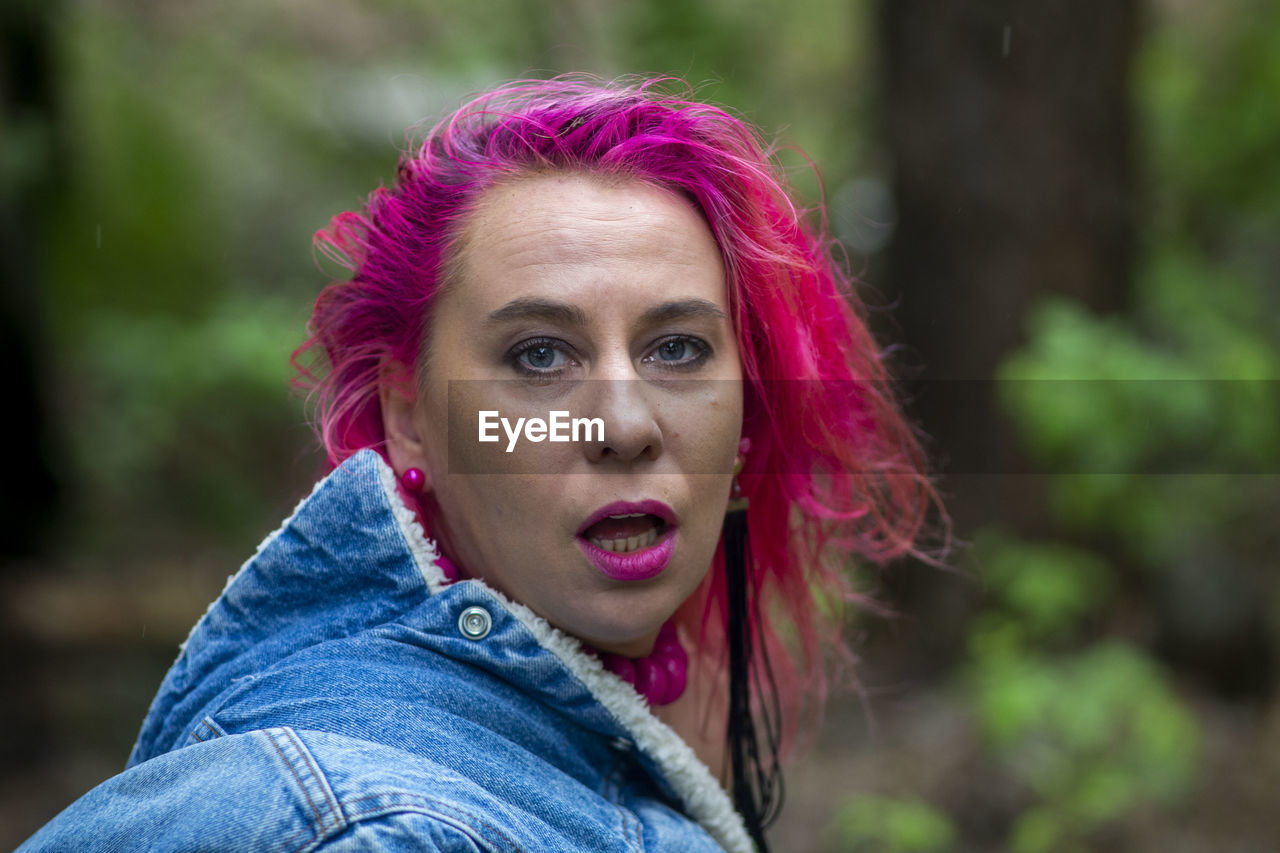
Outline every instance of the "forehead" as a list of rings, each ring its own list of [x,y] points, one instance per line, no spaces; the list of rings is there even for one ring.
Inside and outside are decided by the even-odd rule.
[[[608,179],[580,173],[539,173],[489,189],[481,199],[463,232],[453,270],[455,282],[467,290],[493,288],[495,297],[511,298],[524,288],[554,285],[571,297],[573,287],[615,285],[698,288],[702,297],[724,299],[724,272],[719,249],[702,215],[686,200],[669,190],[635,179]]]

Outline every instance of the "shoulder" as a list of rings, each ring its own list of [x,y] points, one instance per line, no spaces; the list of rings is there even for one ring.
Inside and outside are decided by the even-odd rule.
[[[282,727],[223,737],[171,752],[133,767],[90,791],[24,844],[19,851],[218,850],[342,853],[366,850],[407,851],[507,851],[548,849],[546,839],[528,831],[521,816],[467,779],[428,760],[387,747],[339,736]]]

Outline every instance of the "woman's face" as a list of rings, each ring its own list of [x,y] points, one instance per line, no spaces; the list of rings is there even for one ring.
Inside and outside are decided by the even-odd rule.
[[[633,656],[648,653],[657,631],[708,572],[721,529],[742,425],[742,377],[719,250],[705,222],[689,203],[670,192],[636,180],[613,182],[581,174],[543,172],[494,188],[485,195],[465,228],[449,284],[435,300],[414,398],[384,391],[383,405],[393,466],[424,468],[439,511],[433,532],[465,574],[483,579],[562,629],[599,648]],[[527,425],[533,417],[549,424],[543,438]],[[595,425],[572,432],[574,419],[599,419]]]

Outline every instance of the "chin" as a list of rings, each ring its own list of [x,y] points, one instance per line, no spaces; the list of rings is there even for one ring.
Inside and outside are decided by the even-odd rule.
[[[599,610],[584,620],[582,613],[572,620],[566,620],[561,627],[587,644],[601,650],[633,657],[645,656],[651,652],[658,632],[664,623],[670,619],[678,603],[670,607],[643,607],[630,596],[622,596],[617,602]]]

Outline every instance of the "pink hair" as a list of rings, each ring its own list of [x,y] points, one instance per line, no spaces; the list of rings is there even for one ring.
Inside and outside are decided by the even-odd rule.
[[[316,302],[307,339],[294,354],[301,384],[313,395],[317,428],[333,466],[365,447],[383,449],[384,437],[378,398],[379,373],[389,361],[416,364],[431,308],[467,216],[488,187],[532,171],[573,170],[646,181],[688,197],[704,215],[723,253],[746,388],[744,435],[752,442],[741,484],[748,499],[753,582],[763,601],[752,628],[769,648],[788,742],[798,727],[803,696],[816,700],[807,709],[819,711],[827,687],[825,648],[844,652],[841,605],[854,599],[845,570],[848,553],[878,564],[916,550],[934,496],[918,442],[893,397],[878,349],[861,316],[861,303],[822,240],[788,198],[780,168],[746,123],[717,108],[671,95],[665,78],[626,85],[560,78],[513,83],[477,98],[432,129],[421,144],[400,159],[395,187],[374,190],[362,212],[343,212],[315,236],[317,247],[352,271],[352,279],[327,286]],[[705,584],[677,615],[689,636],[700,636],[700,653],[723,661],[726,612],[723,557],[719,550]],[[299,363],[304,354],[318,355],[326,367],[316,374]]]

